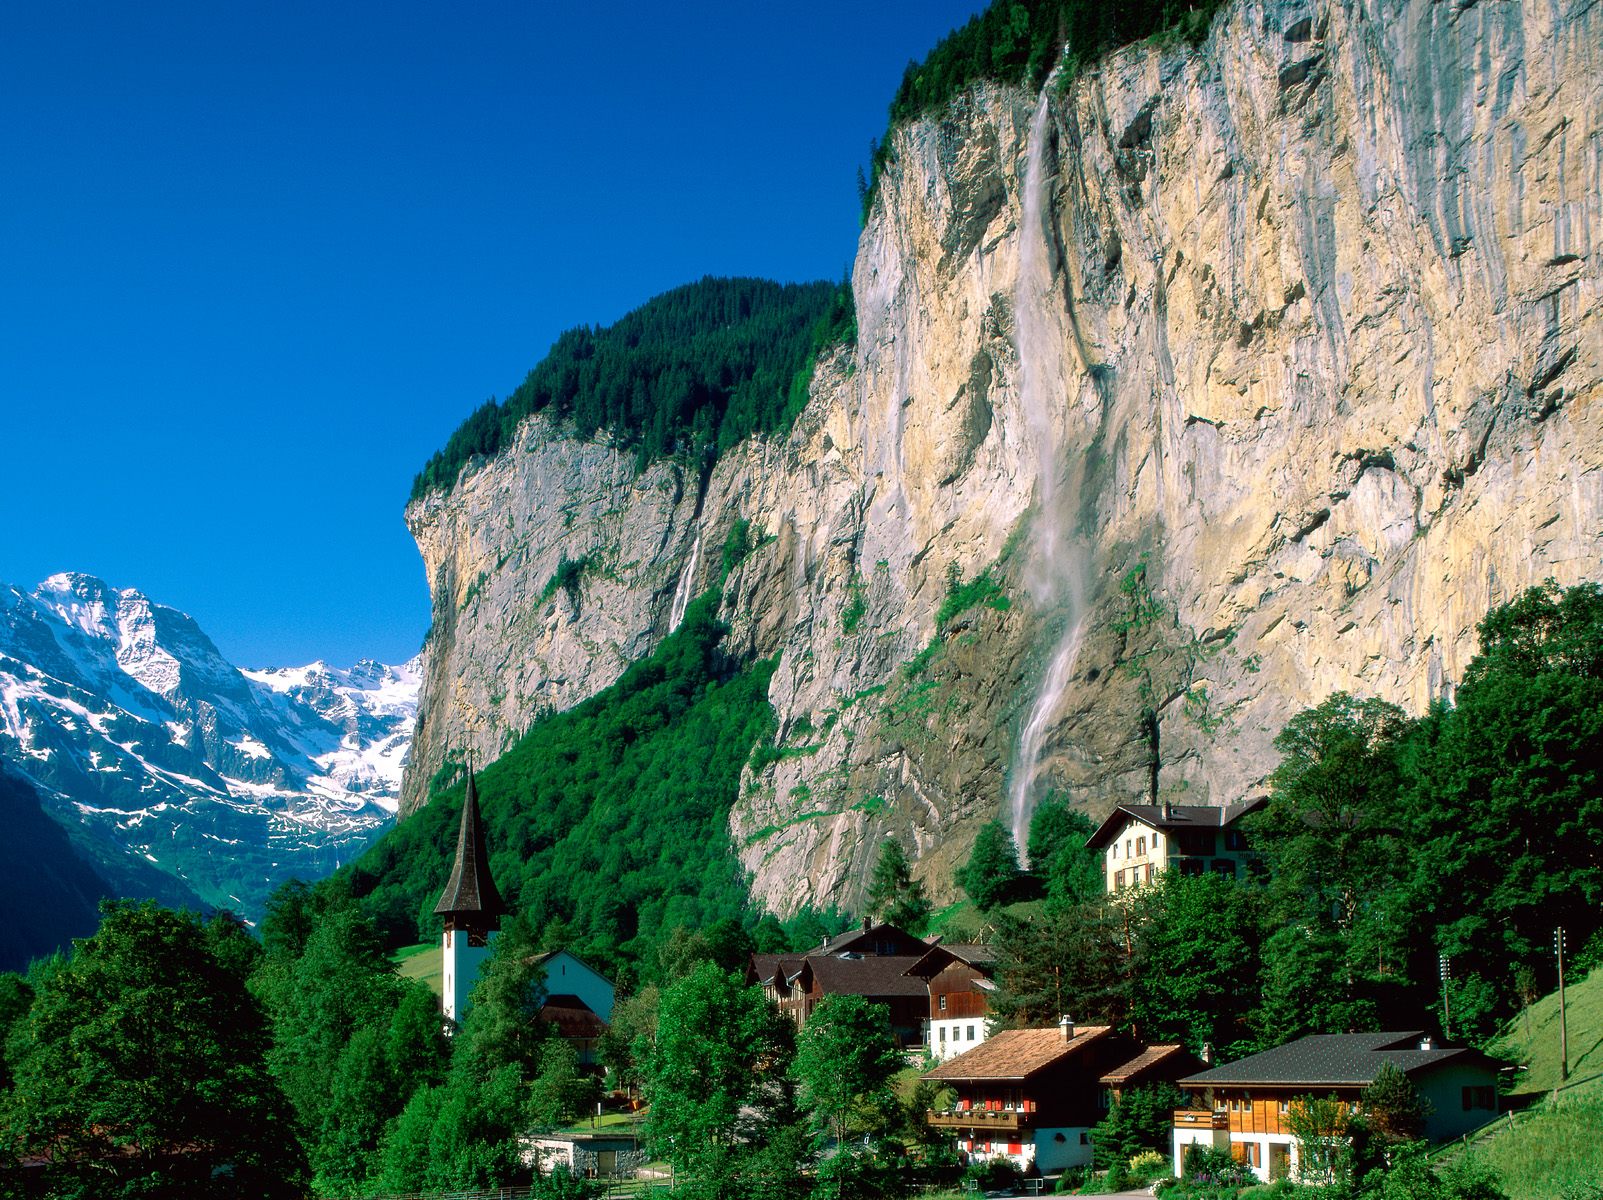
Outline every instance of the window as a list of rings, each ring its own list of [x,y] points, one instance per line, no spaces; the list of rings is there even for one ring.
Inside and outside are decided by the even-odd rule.
[[[1240,851],[1247,849],[1246,835],[1237,829],[1226,829],[1225,834],[1225,846],[1227,850]]]
[[[1137,838],[1135,852],[1137,857],[1142,857],[1146,855],[1147,851],[1146,837],[1142,836]]]
[[[972,1025],[967,1026],[967,1040],[971,1042],[975,1040],[976,1034],[975,1032],[976,1028],[973,1024]]]
[[[1119,847],[1117,842],[1114,842],[1110,848],[1110,859],[1116,860],[1119,856]]]
[[[1146,874],[1146,881],[1151,882],[1154,880],[1156,871],[1154,864],[1148,863],[1145,868]]]
[[[1492,1110],[1495,1106],[1495,1096],[1494,1087],[1489,1086],[1471,1086],[1462,1088],[1462,1107],[1465,1112],[1475,1109]]]
[[[941,994],[938,999],[938,1010],[944,1012],[947,1008],[947,1002],[948,998],[946,994]]]
[[[1125,854],[1127,858],[1132,856],[1132,839],[1127,838],[1125,842]]]
[[[946,1041],[947,1029],[943,1026],[938,1027],[938,1038],[943,1043]]]

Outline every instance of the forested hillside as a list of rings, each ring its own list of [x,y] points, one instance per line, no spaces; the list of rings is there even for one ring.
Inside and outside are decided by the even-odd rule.
[[[707,278],[655,297],[608,327],[579,326],[562,334],[546,356],[504,402],[489,401],[472,414],[414,479],[413,499],[433,489],[449,489],[470,458],[497,453],[525,417],[539,411],[572,421],[578,436],[587,437],[604,430],[645,460],[702,449],[724,450],[752,433],[786,429],[805,403],[812,359],[820,348],[855,338],[849,288],[825,283],[781,284],[764,280]]]
[[[772,736],[773,721],[766,694],[772,663],[743,664],[730,660],[719,647],[725,631],[714,616],[716,597],[708,595],[690,606],[682,623],[653,656],[631,667],[613,687],[572,710],[541,719],[522,740],[478,773],[478,789],[496,881],[509,902],[537,928],[563,928],[556,940],[603,967],[630,961],[676,926],[702,928],[748,909],[747,889],[729,840],[728,813],[737,793],[739,774],[755,747]],[[436,936],[440,926],[432,911],[449,870],[462,798],[463,778],[460,774],[423,809],[398,826],[340,876],[395,945]]]

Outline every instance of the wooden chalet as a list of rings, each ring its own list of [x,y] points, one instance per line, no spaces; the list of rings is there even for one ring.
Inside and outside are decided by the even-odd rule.
[[[922,1045],[928,996],[925,979],[908,973],[928,952],[930,944],[892,925],[865,923],[863,927],[823,941],[816,950],[802,954],[753,954],[748,969],[747,981],[762,986],[769,999],[800,1028],[826,995],[853,994],[886,1006],[898,1044],[907,1049]]]
[[[1429,1037],[1414,1031],[1307,1036],[1291,1043],[1180,1079],[1179,1084],[1193,1095],[1193,1105],[1174,1113],[1174,1157],[1176,1173],[1182,1173],[1185,1151],[1195,1144],[1228,1150],[1264,1181],[1290,1176],[1298,1170],[1298,1147],[1287,1120],[1293,1105],[1306,1097],[1337,1098],[1358,1111],[1361,1094],[1388,1062],[1408,1076],[1430,1107],[1423,1134],[1431,1142],[1456,1137],[1490,1121],[1497,1114],[1497,1062],[1474,1050],[1436,1046]]]
[[[954,1132],[960,1150],[974,1160],[1004,1156],[1024,1171],[1051,1172],[1091,1163],[1091,1130],[1106,1114],[1114,1088],[1162,1079],[1172,1080],[1196,1062],[1176,1047],[1139,1047],[1107,1026],[1078,1027],[1065,1020],[1057,1029],[1004,1030],[926,1073],[923,1078],[952,1087],[956,1094],[950,1108],[926,1114],[930,1126]]]
[[[938,943],[930,948],[907,973],[924,981],[928,999],[926,1049],[937,1061],[944,1061],[974,1047],[985,1040],[990,998],[995,992],[993,977],[996,959],[991,947],[977,944],[942,945]]]

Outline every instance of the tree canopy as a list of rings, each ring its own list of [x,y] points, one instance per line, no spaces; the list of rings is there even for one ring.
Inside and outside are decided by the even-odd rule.
[[[544,358],[504,402],[487,401],[458,428],[415,478],[411,497],[450,488],[473,457],[493,455],[509,444],[521,420],[540,411],[570,422],[581,437],[605,431],[621,445],[636,448],[642,461],[674,455],[724,451],[750,434],[787,429],[805,403],[813,358],[826,347],[856,340],[850,287],[843,283],[780,284],[756,279],[708,277],[657,296],[608,327],[577,327],[562,334]]]

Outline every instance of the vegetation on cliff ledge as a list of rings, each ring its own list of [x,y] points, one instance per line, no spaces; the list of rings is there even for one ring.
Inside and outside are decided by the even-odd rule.
[[[635,449],[642,463],[663,457],[725,451],[751,434],[787,430],[803,406],[817,353],[834,345],[855,342],[855,316],[848,284],[783,284],[757,279],[708,277],[659,295],[608,327],[578,326],[562,334],[542,361],[503,403],[492,399],[473,412],[413,480],[412,500],[434,490],[449,490],[472,458],[493,455],[510,444],[521,420],[540,411],[571,422],[581,437],[605,431],[619,444]]]
[[[995,0],[986,10],[943,39],[921,62],[909,62],[889,110],[891,128],[944,109],[955,96],[978,81],[989,80],[1039,89],[1054,66],[1061,63],[1071,76],[1103,54],[1149,37],[1166,34],[1197,41],[1205,34],[1221,0],[1133,0],[1115,5],[1091,0]],[[870,179],[861,182],[865,218],[883,169],[889,161],[889,138],[873,147]]]

